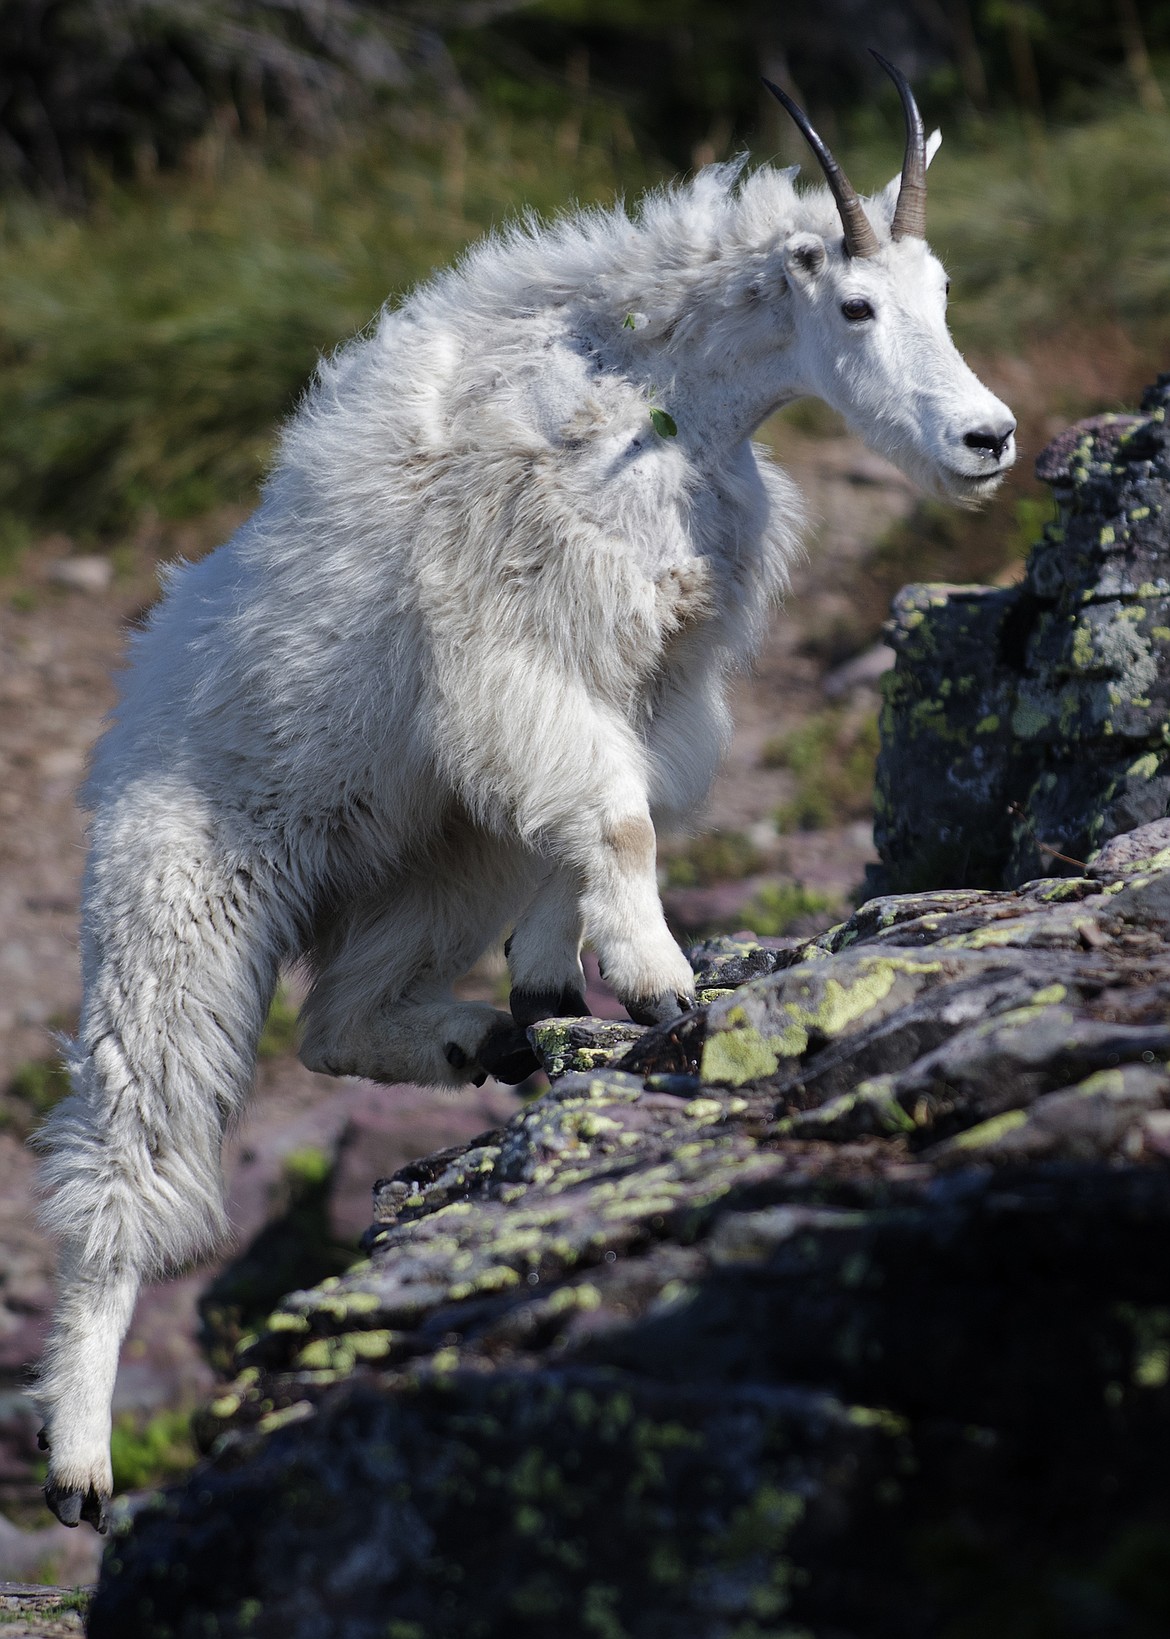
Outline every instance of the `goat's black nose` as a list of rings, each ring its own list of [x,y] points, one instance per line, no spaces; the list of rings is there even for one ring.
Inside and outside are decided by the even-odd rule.
[[[1001,456],[1016,429],[1016,422],[1012,420],[997,427],[979,427],[967,433],[964,437],[964,444],[973,450],[984,451],[997,459]]]

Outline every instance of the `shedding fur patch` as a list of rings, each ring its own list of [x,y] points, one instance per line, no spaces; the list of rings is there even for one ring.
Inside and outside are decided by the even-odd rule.
[[[612,851],[621,868],[631,870],[641,868],[654,857],[656,841],[653,826],[647,818],[637,817],[622,820],[607,826],[603,834],[605,843]]]

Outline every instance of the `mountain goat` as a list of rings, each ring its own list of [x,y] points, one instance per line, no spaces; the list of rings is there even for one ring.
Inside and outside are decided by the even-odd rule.
[[[285,434],[259,510],[222,549],[173,573],[146,629],[136,635],[116,717],[97,749],[87,794],[92,820],[82,919],[83,1009],[70,1064],[74,1089],[43,1130],[46,1221],[61,1242],[60,1297],[37,1388],[50,1455],[47,1501],[65,1523],[105,1524],[111,1398],[119,1349],[143,1278],[201,1255],[225,1234],[219,1148],[250,1087],[258,1038],[282,963],[303,962],[313,979],[303,1013],[305,1064],[333,1074],[434,1084],[524,1077],[534,1066],[524,1028],[542,1016],[583,1013],[582,938],[593,941],[606,978],[635,1020],[665,1021],[693,1002],[693,974],[666,927],[655,882],[655,821],[690,814],[706,795],[728,733],[727,679],[752,656],[801,534],[798,493],[748,440],[769,413],[804,394],[823,398],[869,443],[925,486],[966,502],[988,496],[1014,459],[1012,415],[965,366],[946,330],[944,271],[923,240],[927,144],[908,84],[891,69],[904,103],[908,139],[901,178],[864,204],[799,109],[778,92],[815,150],[829,186],[797,193],[792,172],[718,165],[646,199],[633,219],[618,208],[520,224],[479,244],[322,366]],[[453,996],[451,985],[508,923],[512,1016]]]

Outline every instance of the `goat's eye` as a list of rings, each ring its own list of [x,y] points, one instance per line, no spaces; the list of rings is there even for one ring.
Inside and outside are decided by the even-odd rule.
[[[841,309],[843,314],[850,322],[860,322],[874,318],[874,310],[870,303],[863,298],[856,297],[843,301]]]
[[[948,298],[951,290],[951,281],[948,277],[945,284],[945,294]]]

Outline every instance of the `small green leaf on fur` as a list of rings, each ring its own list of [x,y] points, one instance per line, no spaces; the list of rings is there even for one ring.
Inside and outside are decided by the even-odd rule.
[[[651,421],[656,432],[662,437],[676,437],[678,429],[677,425],[672,416],[666,411],[657,407],[651,407],[649,412]]]

